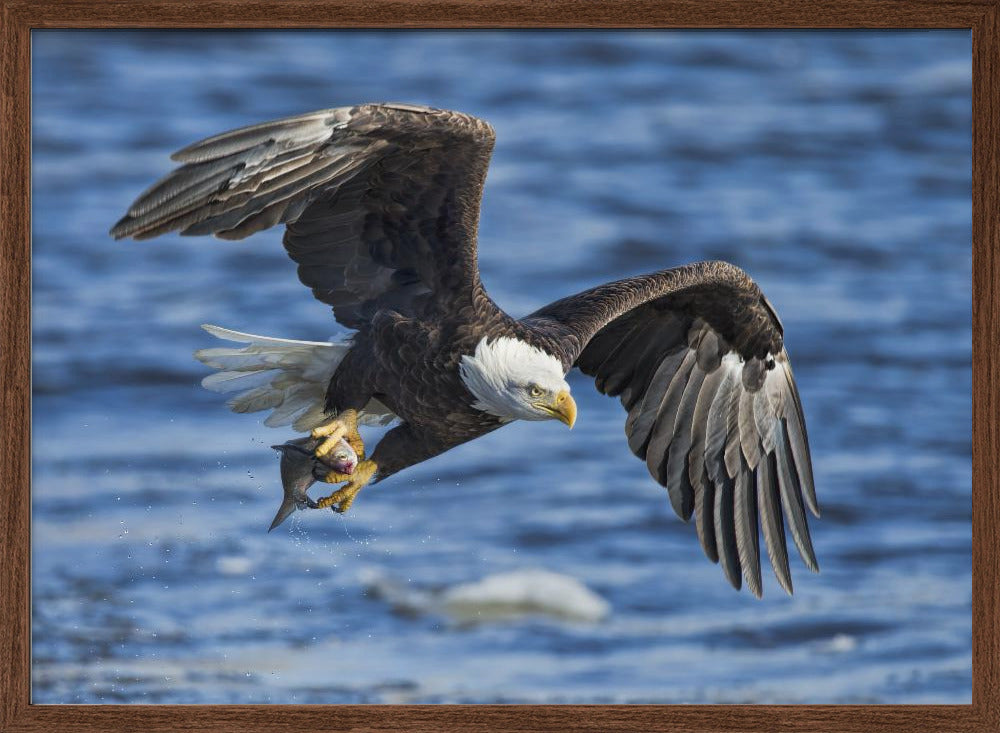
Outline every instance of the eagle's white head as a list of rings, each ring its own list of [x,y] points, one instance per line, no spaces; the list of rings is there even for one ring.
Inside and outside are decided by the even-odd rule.
[[[477,345],[474,355],[463,355],[459,371],[463,382],[476,399],[472,406],[507,421],[558,419],[572,428],[575,421],[577,409],[564,376],[561,362],[551,355],[523,341],[507,337],[500,337],[490,341],[485,336]]]

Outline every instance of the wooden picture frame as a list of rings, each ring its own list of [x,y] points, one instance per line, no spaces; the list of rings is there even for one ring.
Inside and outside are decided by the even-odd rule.
[[[869,0],[619,0],[427,0],[384,2],[353,0],[236,0],[127,2],[88,0],[0,0],[2,47],[0,218],[0,325],[0,422],[7,454],[0,467],[0,731],[205,730],[291,729],[300,730],[511,731],[515,730],[838,731],[1000,731],[1000,467],[1000,373],[998,369],[1000,209],[1000,0],[877,2]],[[971,705],[907,706],[558,706],[461,706],[39,705],[31,705],[30,483],[31,365],[31,229],[30,224],[31,30],[52,28],[302,28],[356,28],[959,28],[972,30],[973,108],[972,151],[972,370],[973,696]]]

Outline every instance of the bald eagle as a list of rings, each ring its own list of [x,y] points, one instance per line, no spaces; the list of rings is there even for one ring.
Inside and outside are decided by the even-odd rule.
[[[792,593],[785,533],[786,525],[806,566],[817,571],[804,508],[819,516],[803,412],[776,312],[755,283],[738,267],[719,261],[695,263],[611,282],[556,301],[518,320],[501,310],[484,290],[477,267],[477,228],[482,191],[495,138],[489,123],[459,112],[402,104],[367,104],[319,111],[238,129],[197,142],[171,156],[182,165],[141,194],[111,231],[112,236],[145,239],[170,231],[236,240],[284,222],[284,248],[297,265],[299,278],[353,335],[346,343],[308,342],[268,338],[207,326],[212,333],[245,346],[202,350],[197,356],[220,371],[204,380],[207,387],[239,393],[229,404],[239,412],[271,409],[268,425],[290,424],[320,440],[318,456],[346,435],[356,437],[356,423],[399,421],[349,476],[331,471],[324,480],[345,485],[316,504],[344,511],[363,487],[517,420],[559,420],[572,428],[577,409],[565,377],[573,367],[592,377],[599,392],[621,399],[628,445],[668,494],[673,509],[685,522],[693,516],[703,550],[737,590],[744,579],[754,596],[762,594],[759,532],[781,587]]]

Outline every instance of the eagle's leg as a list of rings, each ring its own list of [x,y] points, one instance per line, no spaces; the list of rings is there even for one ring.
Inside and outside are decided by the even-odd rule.
[[[336,418],[312,430],[312,438],[323,440],[314,450],[315,455],[322,460],[327,455],[334,450],[341,438],[345,439],[355,451],[360,458],[364,458],[364,445],[357,428],[357,412],[353,409],[347,409],[339,413]]]
[[[377,470],[377,464],[371,460],[361,460],[351,475],[346,475],[331,471],[322,479],[328,483],[339,483],[346,480],[347,484],[333,493],[316,501],[317,508],[334,507],[334,511],[341,513],[346,512],[353,502],[356,496],[374,477]]]

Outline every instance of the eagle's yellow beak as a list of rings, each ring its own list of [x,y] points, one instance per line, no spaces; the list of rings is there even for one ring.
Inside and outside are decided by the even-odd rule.
[[[571,430],[575,423],[577,414],[577,408],[576,404],[568,390],[563,390],[556,395],[553,404],[544,406],[553,414],[553,416],[567,425]]]

